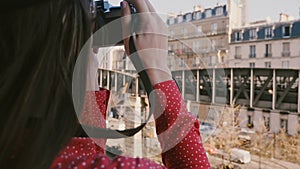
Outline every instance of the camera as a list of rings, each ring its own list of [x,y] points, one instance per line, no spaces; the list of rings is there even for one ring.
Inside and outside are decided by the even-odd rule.
[[[121,7],[119,6],[113,6],[108,2],[110,1],[102,0],[95,0],[93,2],[96,9],[95,8],[96,17],[95,30],[93,42],[93,46],[96,47],[104,47],[117,45],[121,45],[123,44],[121,19]],[[131,9],[131,13],[136,13],[134,6],[130,4]]]

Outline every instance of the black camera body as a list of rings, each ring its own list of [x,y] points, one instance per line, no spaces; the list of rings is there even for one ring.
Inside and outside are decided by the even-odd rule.
[[[110,46],[121,45],[123,44],[121,20],[118,18],[121,18],[121,7],[119,6],[111,6],[108,1],[101,0],[97,0],[95,1],[96,11],[96,22],[95,29],[96,31],[94,35],[93,44],[94,47],[105,47]],[[130,4],[132,13],[135,13],[135,8]]]

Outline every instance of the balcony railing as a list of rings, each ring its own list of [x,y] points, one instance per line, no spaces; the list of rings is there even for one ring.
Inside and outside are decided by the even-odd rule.
[[[265,53],[265,57],[272,57],[272,53]]]
[[[225,34],[229,31],[225,29],[219,29],[217,30],[213,30],[209,31],[199,32],[195,31],[197,32],[192,31],[184,33],[179,32],[175,32],[175,33],[169,36],[170,41],[171,40],[175,38],[175,39],[178,38],[189,38],[200,37],[207,36],[218,35]]]
[[[282,57],[286,57],[290,56],[290,51],[283,51],[282,53]]]
[[[233,56],[235,56],[235,59],[241,59],[242,54],[241,56],[241,54],[237,54]]]
[[[249,56],[251,58],[255,58],[256,57],[256,53],[250,53]]]

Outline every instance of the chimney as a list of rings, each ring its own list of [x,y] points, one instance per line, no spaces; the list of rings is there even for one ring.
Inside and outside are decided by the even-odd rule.
[[[289,15],[284,13],[280,13],[280,16],[279,21],[282,22],[290,20],[289,19]]]
[[[197,11],[203,11],[203,10],[202,6],[198,5],[194,5],[194,12]]]

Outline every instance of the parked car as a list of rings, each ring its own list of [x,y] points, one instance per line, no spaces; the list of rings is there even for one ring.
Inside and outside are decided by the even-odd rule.
[[[234,149],[231,149],[230,158],[232,161],[244,164],[245,163],[249,163],[251,160],[251,156],[249,151],[244,150],[236,148],[232,148]]]

